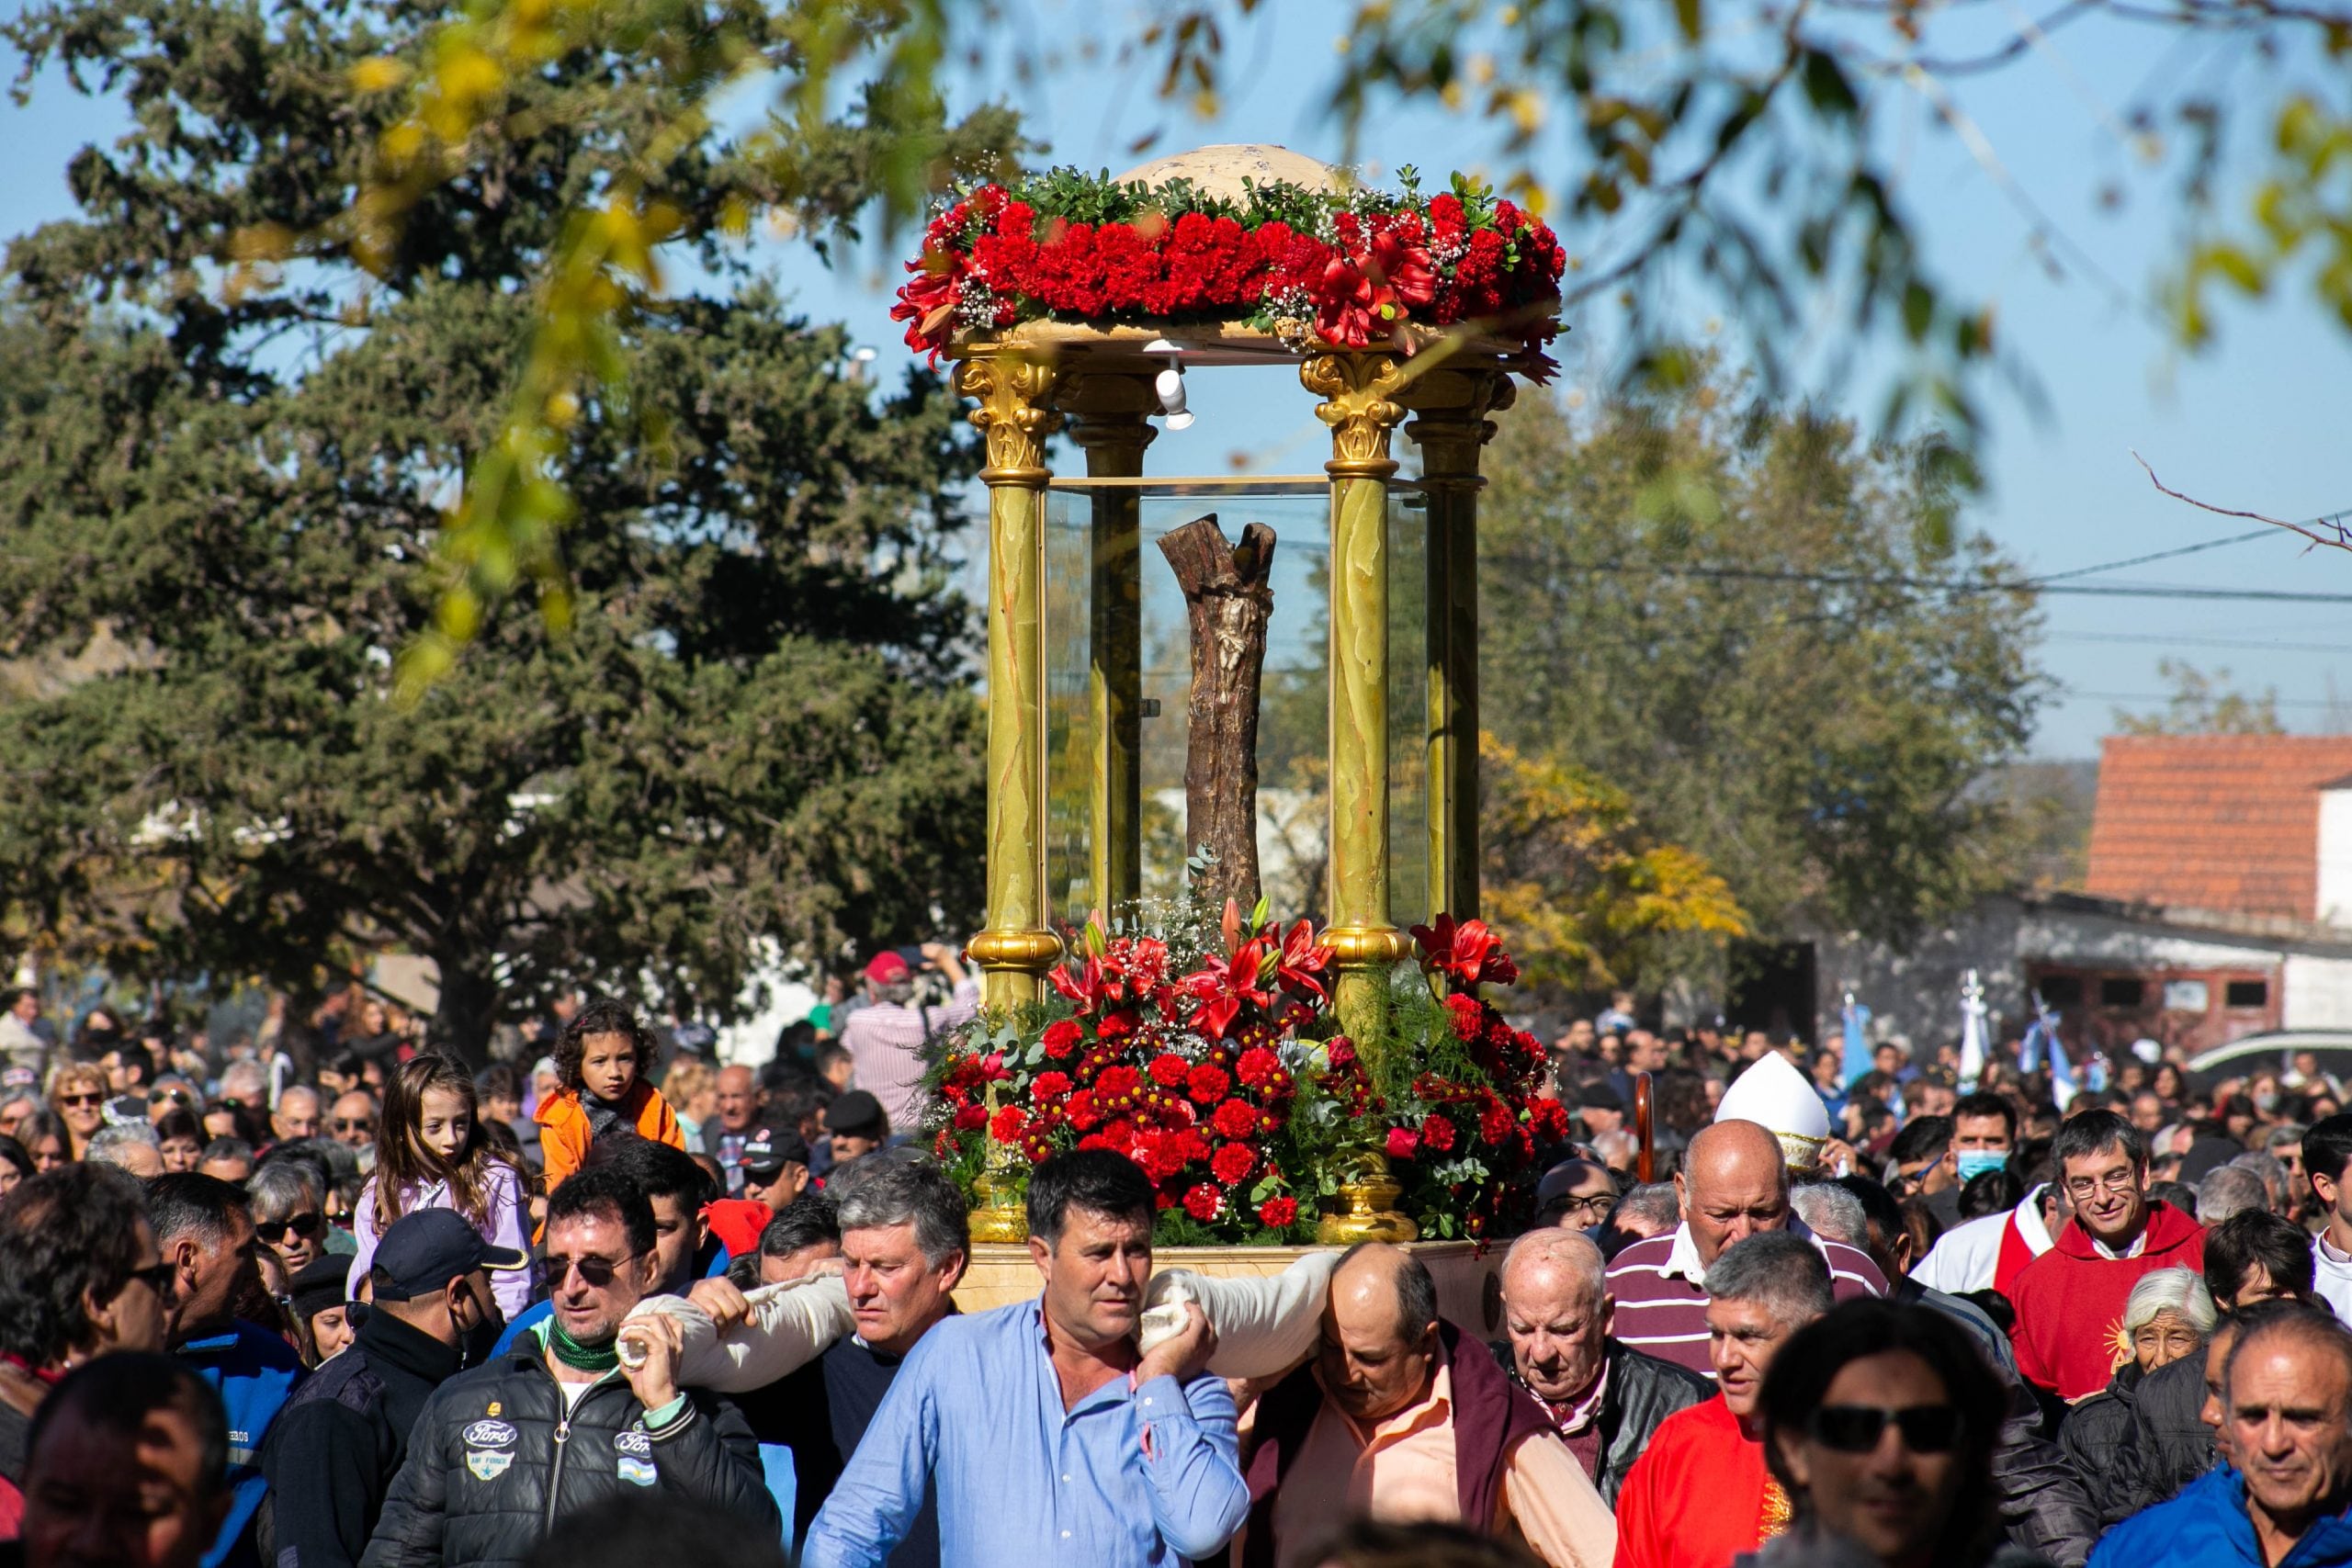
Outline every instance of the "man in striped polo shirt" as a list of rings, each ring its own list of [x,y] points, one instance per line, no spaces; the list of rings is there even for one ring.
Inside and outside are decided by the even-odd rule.
[[[1725,1247],[1752,1235],[1784,1231],[1802,1236],[1820,1250],[1828,1268],[1837,1301],[1886,1294],[1886,1280],[1867,1255],[1850,1247],[1816,1236],[1792,1214],[1788,1168],[1777,1135],[1757,1122],[1723,1120],[1695,1134],[1674,1181],[1683,1219],[1673,1232],[1631,1246],[1618,1255],[1607,1277],[1615,1303],[1614,1337],[1632,1347],[1712,1378],[1704,1273]]]

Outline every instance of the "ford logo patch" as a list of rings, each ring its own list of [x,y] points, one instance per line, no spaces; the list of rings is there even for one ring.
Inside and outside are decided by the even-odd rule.
[[[511,1446],[516,1441],[517,1432],[514,1427],[502,1421],[485,1419],[469,1424],[460,1435],[465,1445],[475,1448],[491,1448]]]

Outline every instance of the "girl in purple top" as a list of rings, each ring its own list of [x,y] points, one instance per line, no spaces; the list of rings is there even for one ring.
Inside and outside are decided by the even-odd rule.
[[[348,1281],[355,1297],[384,1231],[405,1213],[426,1208],[449,1208],[462,1214],[491,1245],[531,1252],[525,1180],[515,1164],[493,1146],[479,1121],[474,1082],[458,1063],[444,1055],[426,1054],[403,1064],[387,1086],[377,1167],[357,1201],[354,1226],[357,1246]],[[492,1291],[505,1317],[516,1317],[533,1302],[536,1269],[492,1274]]]

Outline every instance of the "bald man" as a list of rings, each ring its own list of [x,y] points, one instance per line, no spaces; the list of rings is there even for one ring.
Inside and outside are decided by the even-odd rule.
[[[1726,1247],[1752,1235],[1786,1231],[1804,1236],[1821,1250],[1830,1272],[1837,1300],[1886,1294],[1886,1280],[1870,1257],[1854,1247],[1816,1236],[1791,1213],[1789,1176],[1780,1143],[1772,1133],[1756,1122],[1736,1120],[1714,1122],[1693,1136],[1674,1182],[1682,1219],[1673,1232],[1630,1246],[1618,1254],[1607,1276],[1616,1303],[1615,1332],[1626,1344],[1713,1380],[1706,1315],[1705,1271]]]
[[[1544,1415],[1478,1346],[1437,1315],[1435,1286],[1424,1264],[1401,1248],[1369,1243],[1345,1253],[1331,1278],[1318,1356],[1268,1392],[1258,1404],[1247,1462],[1252,1508],[1235,1559],[1244,1568],[1309,1568],[1335,1525],[1350,1514],[1392,1522],[1434,1520],[1463,1525],[1526,1546],[1553,1568],[1605,1568],[1614,1559],[1616,1530],[1608,1506]]]
[[[1624,1475],[1665,1417],[1712,1397],[1715,1390],[1706,1378],[1631,1348],[1610,1334],[1614,1303],[1607,1289],[1600,1247],[1580,1233],[1555,1228],[1527,1233],[1511,1245],[1499,1275],[1507,1337],[1489,1346],[1498,1361],[1543,1409],[1605,1502],[1613,1506]]]
[[[701,1150],[717,1161],[725,1176],[729,1197],[742,1197],[744,1175],[742,1163],[745,1147],[764,1110],[764,1098],[755,1074],[749,1066],[731,1065],[721,1069],[717,1081],[717,1115],[703,1126]]]

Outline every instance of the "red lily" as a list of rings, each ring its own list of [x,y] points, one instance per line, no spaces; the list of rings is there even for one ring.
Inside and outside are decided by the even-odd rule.
[[[1238,945],[1229,961],[1213,954],[1204,959],[1202,969],[1184,978],[1182,987],[1199,1002],[1196,1021],[1215,1038],[1223,1039],[1245,1001],[1270,1008],[1276,998],[1261,986],[1261,969],[1270,951],[1262,940],[1254,939]]]
[[[1484,983],[1510,985],[1519,977],[1516,964],[1503,950],[1500,941],[1481,920],[1473,919],[1457,923],[1449,914],[1440,914],[1432,926],[1413,926],[1411,933],[1421,951],[1424,967],[1445,975],[1460,986],[1474,986]]]
[[[1057,991],[1071,1002],[1081,1015],[1091,1015],[1123,999],[1123,988],[1116,976],[1107,974],[1100,959],[1090,954],[1080,975],[1072,976],[1067,964],[1057,966],[1048,973],[1047,979]]]
[[[1301,919],[1281,940],[1275,976],[1281,984],[1323,999],[1327,993],[1319,978],[1330,962],[1331,951],[1318,941],[1307,919]]]

